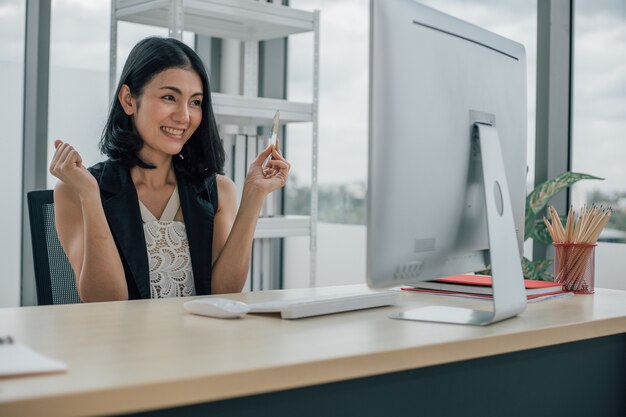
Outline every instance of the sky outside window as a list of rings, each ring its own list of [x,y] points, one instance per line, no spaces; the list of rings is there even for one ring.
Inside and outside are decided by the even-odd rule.
[[[614,213],[603,238],[623,242],[626,237],[626,146],[626,3],[622,0],[575,1],[573,91],[574,99],[573,123],[572,170],[605,178],[605,181],[582,181],[574,187],[571,196],[575,207],[595,202],[613,207]]]

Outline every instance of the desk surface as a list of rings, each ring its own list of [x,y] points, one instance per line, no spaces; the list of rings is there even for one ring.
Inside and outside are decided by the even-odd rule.
[[[182,305],[187,299],[145,300],[60,306],[47,306],[0,309],[1,332],[38,351],[68,363],[69,373],[0,379],[0,415],[39,415],[43,409],[46,415],[95,415],[138,411],[218,400],[381,374],[622,333],[626,333],[626,291],[598,289],[595,295],[580,295],[530,304],[523,315],[486,327],[391,320],[386,315],[396,310],[435,304],[487,309],[490,304],[484,301],[416,294],[402,294],[398,306],[295,320],[282,320],[276,315],[248,315],[244,319],[224,320],[191,315],[185,312]],[[245,301],[251,301],[353,291],[362,285],[249,293],[228,296]]]

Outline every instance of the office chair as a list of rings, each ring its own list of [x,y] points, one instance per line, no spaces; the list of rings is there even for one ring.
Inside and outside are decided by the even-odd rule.
[[[31,234],[38,305],[81,303],[75,282],[75,277],[68,259],[59,242],[54,221],[54,203],[52,190],[28,191],[27,196]]]

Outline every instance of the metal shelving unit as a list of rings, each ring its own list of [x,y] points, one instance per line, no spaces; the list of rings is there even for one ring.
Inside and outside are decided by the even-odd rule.
[[[116,19],[155,26],[168,27],[174,34],[183,29],[200,34],[219,38],[236,39],[242,41],[259,41],[286,37],[292,34],[313,31],[314,25],[313,13],[274,4],[247,0],[117,0]],[[185,23],[177,25],[178,21]],[[175,17],[173,11],[178,14]]]
[[[255,235],[256,238],[275,238],[301,236],[308,236],[310,233],[310,216],[285,215],[287,216],[267,217],[263,217],[259,218]]]
[[[319,77],[319,11],[307,12],[276,4],[250,0],[112,0],[111,17],[110,90],[113,94],[117,79],[117,22],[124,21],[168,28],[169,36],[181,40],[184,30],[207,36],[244,42],[244,90],[242,95],[217,93],[212,94],[213,108],[218,124],[240,126],[245,129],[271,125],[275,109],[281,109],[281,124],[303,122],[312,122],[312,142],[311,153],[312,163],[310,216],[282,216],[260,217],[254,239],[265,239],[298,236],[310,236],[310,286],[316,286],[316,268],[318,201],[317,167],[318,149],[318,99]],[[285,37],[303,32],[313,32],[313,103],[300,103],[268,98],[256,97],[258,82],[258,42]]]
[[[213,93],[212,98],[214,111],[220,122],[226,124],[264,126],[271,125],[275,110],[280,108],[280,114],[281,124],[299,122],[311,122],[313,113],[313,105],[309,103],[300,103],[283,100],[264,98],[249,96],[240,96],[217,93]]]

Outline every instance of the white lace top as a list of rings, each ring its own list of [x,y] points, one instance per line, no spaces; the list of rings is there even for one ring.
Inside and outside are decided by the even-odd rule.
[[[195,295],[195,288],[188,241],[184,222],[174,220],[180,206],[180,201],[177,186],[173,192],[159,220],[139,201],[148,255],[151,298],[163,298]]]

